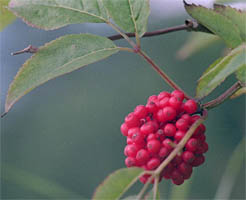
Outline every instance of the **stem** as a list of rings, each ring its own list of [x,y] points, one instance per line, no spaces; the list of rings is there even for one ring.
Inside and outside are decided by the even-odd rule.
[[[236,83],[221,95],[215,99],[209,102],[202,105],[202,108],[209,109],[213,108],[221,104],[225,101],[239,89],[243,86],[241,84],[238,80]]]
[[[12,53],[10,54],[12,55],[16,55],[26,53],[35,53],[39,50],[38,49],[37,47],[32,47],[34,46],[30,45],[29,46],[25,48],[22,50]]]
[[[180,25],[176,26],[163,29],[161,29],[154,31],[150,32],[146,32],[142,37],[148,37],[161,35],[169,33],[178,31],[187,30],[191,28],[191,25],[189,24],[182,24],[184,25]],[[116,34],[118,35],[115,35],[108,37],[109,39],[114,40],[122,39],[124,37],[120,34]],[[135,33],[127,33],[125,34],[129,37],[135,37]]]
[[[147,182],[145,183],[143,187],[139,193],[137,197],[137,200],[141,200],[143,196],[149,185],[153,179],[155,175],[153,174],[152,176],[148,178]]]
[[[184,93],[185,99],[191,99],[191,97],[186,94],[174,81],[172,81],[170,77],[162,71],[158,65],[154,63],[154,61],[149,57],[140,49],[139,50],[137,53],[145,59],[152,67],[153,68],[157,71],[157,72],[169,85],[176,90],[182,91]]]
[[[155,171],[155,174],[158,175],[162,172],[162,171],[172,160],[183,148],[187,142],[193,134],[199,125],[206,119],[207,115],[207,111],[205,109],[203,112],[203,116],[194,123],[187,132],[186,134],[178,144],[176,147],[162,163]]]
[[[157,176],[156,175],[155,179],[153,191],[153,200],[156,200],[157,198],[158,187],[159,183],[159,178],[161,177]]]
[[[110,22],[107,22],[108,24],[109,25],[117,32],[120,34],[121,38],[122,38],[126,39],[131,46],[135,49],[136,48],[136,44],[127,36],[128,35],[123,32],[116,26]]]

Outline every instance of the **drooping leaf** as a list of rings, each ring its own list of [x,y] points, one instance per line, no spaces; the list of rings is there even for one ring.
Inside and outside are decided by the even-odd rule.
[[[217,0],[214,2],[219,3],[231,3],[238,2],[242,2],[242,0]]]
[[[246,41],[246,11],[240,10],[238,10],[229,6],[219,5],[220,4],[215,4],[214,7],[216,12],[218,12],[225,16],[229,19],[236,25],[240,32],[241,39],[244,41]]]
[[[51,30],[55,29],[71,24],[90,22],[95,23],[103,23],[108,20],[108,16],[106,10],[102,4],[101,0],[11,0],[9,4],[9,8],[16,16],[21,18],[28,24],[35,27],[47,30]]]
[[[193,55],[199,51],[207,47],[220,41],[221,41],[219,37],[215,35],[211,34],[203,33],[202,32],[198,33],[194,32],[196,33],[191,33],[191,34],[185,43],[177,53],[177,57],[180,59],[184,60]]]
[[[6,26],[14,21],[16,17],[6,8],[10,0],[1,0],[0,3],[0,31],[2,31]]]
[[[117,25],[127,32],[134,32],[139,35],[140,38],[145,32],[146,32],[148,19],[150,13],[149,0],[103,0],[103,3],[107,9],[111,17]]]
[[[244,155],[245,149],[245,137],[243,137],[241,141],[237,146],[233,153],[231,154],[229,159],[226,165],[225,164],[226,168],[225,171],[222,177],[218,188],[214,199],[227,199],[229,200],[231,195],[232,190],[235,185],[236,181],[236,179],[238,176],[245,162],[245,153]]]
[[[141,168],[124,168],[116,171],[108,176],[101,185],[99,185],[94,194],[92,199],[95,200],[107,199],[108,200],[115,200],[120,198],[126,191],[130,186],[136,182],[139,176],[143,171]]]
[[[236,98],[244,94],[245,96],[246,94],[246,87],[243,87],[241,88],[229,98],[233,99]]]
[[[228,55],[221,59],[216,60],[205,72],[199,80],[198,82],[197,91],[197,95],[195,95],[199,98],[202,98],[210,93],[218,86],[230,75],[239,69],[245,62],[246,51],[246,47],[245,45],[241,45],[229,53]]]
[[[206,27],[215,34],[222,38],[229,47],[234,48],[238,46],[242,43],[242,40],[240,36],[240,32],[238,28],[231,20],[219,13],[211,9],[203,7],[204,6],[198,6],[193,4],[189,4],[185,3],[185,7],[188,13],[195,19],[200,23]]]
[[[28,60],[25,63],[21,68],[17,74],[14,80],[11,84],[8,93],[5,106],[5,111],[8,112],[15,102],[33,89],[49,80],[62,75],[73,71],[87,65],[105,58],[119,51],[119,48],[115,46],[113,42],[107,38],[99,36],[88,34],[80,34],[76,35],[68,35],[57,39],[45,45],[39,49],[37,53]]]
[[[236,76],[239,81],[246,86],[246,54],[245,56],[245,61],[243,65],[236,71]]]

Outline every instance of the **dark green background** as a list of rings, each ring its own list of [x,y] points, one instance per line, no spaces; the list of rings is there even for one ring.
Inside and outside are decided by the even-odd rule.
[[[125,52],[121,52],[107,59],[53,80],[32,91],[18,102],[5,118],[1,119],[1,199],[15,198],[20,199],[60,199],[85,198],[90,199],[94,190],[107,175],[116,169],[124,167],[124,159],[123,150],[126,142],[119,129],[125,115],[133,110],[136,105],[145,103],[149,96],[164,90],[172,91],[169,87],[146,62],[136,55]],[[229,157],[245,132],[245,97],[240,97],[210,111],[206,122],[209,147],[205,164],[194,170],[191,189],[189,199],[209,199],[213,198]],[[10,53],[24,48],[30,44],[39,46],[65,34],[87,32],[102,35],[110,35],[115,33],[109,28],[102,24],[93,24],[73,25],[54,31],[44,31],[29,27],[19,19],[0,33],[1,41],[1,109],[3,113],[4,103],[8,86],[20,67],[30,55],[26,54],[11,57]],[[171,77],[191,95],[195,94],[196,81],[202,73],[214,60],[220,56],[224,46],[220,44],[211,47],[196,54],[192,57],[184,61],[177,60],[175,56],[177,51],[183,44],[190,33],[184,32],[179,32],[156,37],[142,39],[142,47],[162,68]],[[187,16],[181,16],[177,18],[167,19],[151,15],[148,31],[183,23]],[[245,199],[245,163],[233,189],[232,199]],[[217,96],[234,82],[235,78],[231,77],[206,100]],[[160,186],[166,195],[171,186],[165,183]],[[121,41],[115,42],[119,45],[127,47],[127,42]]]

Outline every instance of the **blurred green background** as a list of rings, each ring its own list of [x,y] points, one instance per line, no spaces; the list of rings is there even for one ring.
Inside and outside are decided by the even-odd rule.
[[[126,142],[119,129],[125,115],[133,110],[136,105],[145,103],[149,96],[164,90],[170,91],[172,90],[151,68],[146,62],[136,55],[125,52],[121,52],[107,59],[53,80],[34,90],[18,102],[5,118],[1,119],[1,199],[90,199],[94,190],[108,174],[117,169],[124,167],[124,157],[123,152]],[[228,160],[245,133],[245,97],[241,97],[227,102],[209,112],[209,116],[206,122],[209,147],[205,164],[194,170],[188,199],[212,199],[216,192]],[[195,95],[196,82],[204,70],[217,58],[222,55],[224,45],[219,43],[197,53],[193,56],[185,60],[176,59],[176,53],[191,33],[185,32],[178,32],[161,36],[142,39],[142,47],[162,68],[169,75],[191,95]],[[8,87],[20,67],[31,55],[25,54],[12,57],[10,53],[24,48],[30,44],[40,46],[62,35],[74,33],[91,33],[108,36],[115,33],[104,24],[91,24],[73,25],[54,31],[44,31],[29,27],[18,19],[0,33],[1,47],[1,112],[3,112],[4,102]],[[148,31],[160,28],[182,24],[186,18],[189,18],[181,7],[176,17],[167,17],[169,7],[164,7],[162,13],[153,12],[150,17]],[[231,193],[231,199],[245,199],[245,161]],[[235,77],[230,77],[226,82],[211,94],[205,101],[217,96],[235,82]],[[171,184],[166,180],[161,186],[161,192],[165,198],[169,195]],[[126,42],[122,40],[115,42],[119,45],[127,46]],[[245,151],[241,153],[245,156]]]

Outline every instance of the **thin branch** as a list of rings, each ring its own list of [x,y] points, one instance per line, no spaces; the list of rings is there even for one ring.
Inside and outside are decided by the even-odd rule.
[[[241,83],[239,81],[237,82],[231,87],[221,95],[215,99],[209,102],[202,105],[202,108],[209,109],[213,108],[221,104],[225,101],[238,90],[242,87]]]
[[[157,198],[158,188],[160,176],[156,176],[155,178],[153,190],[153,200],[156,200]]]
[[[194,24],[192,21],[188,21],[188,19],[185,24],[180,25],[176,26],[163,29],[161,29],[154,31],[150,32],[146,32],[142,37],[148,37],[161,35],[173,32],[185,30],[188,30],[192,28]],[[116,34],[118,35],[115,35],[108,37],[110,40],[116,40],[121,39],[124,37],[120,34]],[[129,37],[135,37],[135,33],[127,33],[125,34]]]
[[[37,47],[32,47],[34,46],[30,45],[29,46],[25,48],[22,50],[12,53],[10,54],[12,55],[16,55],[26,53],[35,53],[39,50],[38,49]]]
[[[186,94],[174,81],[173,82],[169,76],[168,78],[168,75],[164,73],[158,65],[154,63],[154,61],[149,57],[140,49],[139,50],[137,53],[145,59],[157,72],[170,86],[176,90],[182,91],[184,93],[185,99],[191,99],[191,97]]]

